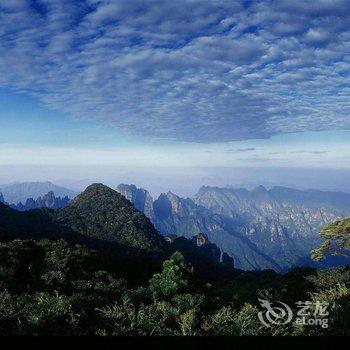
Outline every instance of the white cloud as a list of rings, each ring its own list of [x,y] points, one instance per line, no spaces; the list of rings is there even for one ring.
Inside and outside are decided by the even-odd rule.
[[[95,119],[129,134],[139,134],[155,138],[200,142],[220,142],[268,137],[281,133],[316,130],[350,129],[350,92],[350,11],[347,1],[331,1],[309,2],[283,0],[254,2],[247,8],[237,1],[121,1],[94,1],[43,0],[34,2],[17,0],[12,2],[0,0],[0,85],[27,92],[53,107],[78,117]]]

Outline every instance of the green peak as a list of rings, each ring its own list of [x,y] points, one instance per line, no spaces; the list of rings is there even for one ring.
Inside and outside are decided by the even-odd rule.
[[[120,193],[105,185],[100,183],[94,183],[89,186],[79,195],[75,198],[74,203],[88,200],[90,201],[95,199],[104,197],[105,199],[108,198],[116,198],[120,199],[123,198],[120,194]]]
[[[112,192],[118,193],[111,188],[101,183],[93,183],[87,187],[83,193],[94,193],[98,194],[103,193],[114,193]]]
[[[67,208],[72,207],[86,207],[89,211],[93,211],[96,213],[101,212],[101,210],[106,210],[107,206],[110,210],[114,210],[120,207],[133,207],[133,205],[128,201],[120,193],[105,185],[100,183],[94,183],[89,186],[80,194],[75,198]]]

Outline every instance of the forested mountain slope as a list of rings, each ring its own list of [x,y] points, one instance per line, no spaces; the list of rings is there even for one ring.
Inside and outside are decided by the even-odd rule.
[[[58,210],[53,210],[46,208],[19,212],[0,202],[0,235],[24,239],[35,238],[54,239],[63,238],[72,244],[83,244],[102,251],[108,255],[133,261],[137,259],[144,264],[154,262],[159,264],[175,250],[183,250],[186,257],[201,272],[212,275],[224,273],[230,273],[233,269],[233,264],[222,264],[221,256],[208,255],[190,240],[186,240],[181,243],[166,242],[163,236],[159,234],[149,219],[121,194],[102,184],[93,184],[77,197],[66,207]]]

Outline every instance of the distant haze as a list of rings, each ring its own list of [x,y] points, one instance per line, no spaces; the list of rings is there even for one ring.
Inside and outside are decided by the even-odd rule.
[[[229,167],[225,168],[211,167],[184,168],[178,167],[169,168],[164,167],[154,168],[136,167],[132,168],[126,167],[90,167],[86,166],[82,167],[28,166],[0,166],[0,184],[34,181],[50,181],[57,185],[63,186],[79,192],[93,182],[101,182],[114,188],[121,183],[132,183],[149,190],[154,197],[170,190],[182,196],[193,196],[202,185],[229,187],[243,187],[250,188],[261,184],[267,187],[278,186],[286,186],[299,189],[314,189],[350,192],[350,169],[330,169],[314,168],[310,169],[300,168],[247,168]]]

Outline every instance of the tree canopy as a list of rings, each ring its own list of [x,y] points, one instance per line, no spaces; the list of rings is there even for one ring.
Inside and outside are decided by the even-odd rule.
[[[311,254],[313,259],[317,261],[324,259],[325,255],[328,253],[335,256],[340,256],[350,258],[350,256],[347,252],[348,249],[350,249],[350,218],[344,220],[340,220],[330,224],[323,228],[320,233],[321,237],[325,239],[321,246],[313,250]]]

